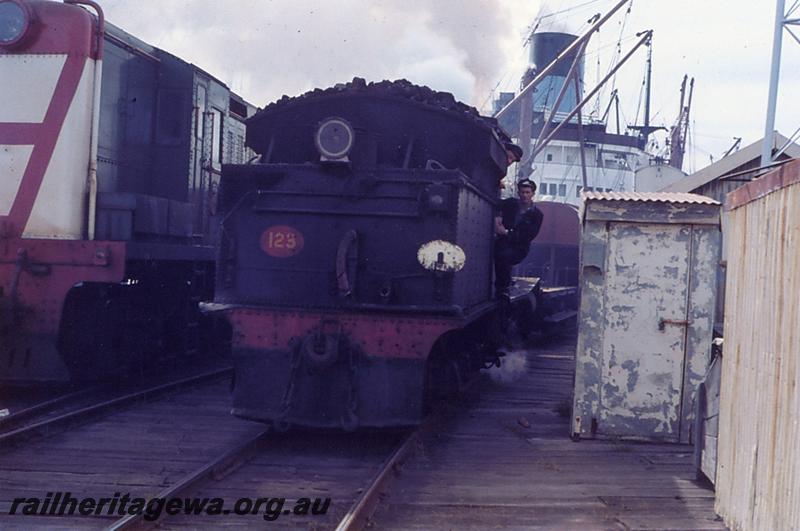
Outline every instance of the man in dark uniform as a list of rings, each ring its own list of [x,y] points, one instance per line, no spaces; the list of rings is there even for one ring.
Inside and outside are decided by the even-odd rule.
[[[530,243],[537,235],[541,226],[543,215],[539,209],[534,206],[533,199],[536,189],[536,184],[528,179],[523,179],[517,183],[518,198],[509,198],[502,201],[500,207],[500,211],[495,219],[495,290],[498,297],[508,296],[511,279],[511,271],[513,266],[521,262],[527,255],[530,249]]]

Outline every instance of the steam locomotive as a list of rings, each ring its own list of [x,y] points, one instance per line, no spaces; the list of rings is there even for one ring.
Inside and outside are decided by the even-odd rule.
[[[455,389],[475,370],[496,363],[503,327],[492,288],[493,220],[501,178],[507,173],[509,139],[493,120],[456,101],[452,95],[402,81],[370,83],[356,77],[352,82],[274,102],[247,120],[247,145],[259,155],[255,164],[224,165],[219,198],[222,221],[214,310],[231,324],[234,367],[233,412],[239,416],[266,422],[280,429],[290,426],[350,428],[416,425],[424,416],[426,397]]]
[[[213,76],[106,23],[98,5],[88,0],[0,0],[0,310],[0,380],[8,382],[94,380],[155,367],[168,358],[183,358],[201,350],[199,300],[212,297],[218,185],[222,162],[242,162],[248,154],[244,144],[244,120],[256,110]]]

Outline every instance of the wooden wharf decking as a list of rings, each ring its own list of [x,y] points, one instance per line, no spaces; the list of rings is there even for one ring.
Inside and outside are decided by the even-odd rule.
[[[0,453],[0,529],[24,529],[41,528],[56,529],[101,529],[114,521],[114,517],[66,517],[8,515],[12,500],[19,497],[45,497],[46,492],[69,492],[76,498],[92,497],[100,498],[113,496],[115,492],[129,493],[133,496],[149,497],[218,453],[228,445],[261,429],[259,425],[242,421],[231,416],[229,410],[227,381],[216,381],[112,413],[106,417],[49,437],[34,439],[15,448],[1,448]]]
[[[52,516],[24,515],[20,506],[14,515],[8,514],[15,498],[45,498],[47,493],[68,492],[74,498],[109,498],[118,493],[150,499],[234,446],[263,431],[264,425],[239,419],[230,414],[229,381],[215,381],[129,406],[51,436],[31,439],[16,446],[0,448],[0,529],[105,529],[121,518],[105,514]],[[324,515],[282,515],[278,521],[266,521],[262,514],[197,514],[169,516],[164,513],[157,525],[163,529],[217,529],[221,527],[295,529],[333,529],[399,442],[400,432],[333,433],[293,431],[285,434],[270,433],[252,454],[244,457],[219,477],[213,476],[179,493],[178,498],[221,498],[229,511],[240,498],[286,498],[287,511],[300,498],[321,499],[330,498],[330,506]]]
[[[726,529],[714,512],[714,492],[695,480],[691,446],[591,440],[574,442],[569,439],[569,417],[574,367],[574,336],[510,355],[505,380],[483,377],[467,402],[457,407],[442,424],[427,433],[415,458],[408,461],[374,516],[374,529],[686,529]]]
[[[574,353],[574,336],[512,354],[503,370],[483,376],[464,401],[454,406],[422,433],[422,443],[394,482],[372,518],[376,529],[725,529],[713,511],[714,493],[695,479],[691,446],[600,441],[572,442],[568,436]],[[260,431],[263,426],[233,418],[229,413],[227,382],[214,382],[123,410],[52,436],[29,441],[0,452],[0,528],[103,528],[115,520],[109,517],[52,517],[7,515],[13,497],[42,497],[49,491],[69,491],[74,497],[107,497],[118,491],[149,498],[235,443]],[[223,497],[228,508],[239,497],[331,497],[330,512],[324,517],[285,517],[270,523],[257,516],[170,516],[159,521],[159,528],[209,529],[224,526],[332,529],[396,443],[379,433],[333,434],[300,432],[271,436],[257,454],[225,476],[196,486],[182,496]]]

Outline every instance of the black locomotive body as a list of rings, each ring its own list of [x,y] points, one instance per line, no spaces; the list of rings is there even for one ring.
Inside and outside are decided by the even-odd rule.
[[[247,145],[262,156],[257,164],[224,166],[220,202],[223,218],[215,297],[232,325],[235,374],[233,413],[281,426],[297,425],[351,429],[355,427],[413,425],[422,420],[425,395],[457,387],[468,373],[495,359],[499,337],[498,306],[492,297],[492,226],[499,181],[507,170],[506,138],[491,120],[446,95],[402,81],[368,84],[356,78],[352,83],[271,104],[247,122]]]

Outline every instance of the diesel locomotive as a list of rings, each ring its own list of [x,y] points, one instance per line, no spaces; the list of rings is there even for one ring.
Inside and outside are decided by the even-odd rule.
[[[0,297],[0,380],[8,382],[95,380],[156,367],[164,360],[184,357],[201,350],[199,300],[212,297],[218,187],[222,162],[242,162],[248,155],[244,143],[244,120],[256,110],[210,74],[105,22],[100,6],[88,0],[0,0]]]
[[[259,155],[253,164],[224,165],[219,198],[222,221],[214,306],[210,306],[231,324],[234,367],[233,414],[283,427],[296,426],[345,429],[414,425],[423,419],[426,397],[458,389],[470,373],[497,362],[503,327],[492,288],[493,219],[501,180],[508,170],[510,141],[494,120],[455,100],[452,95],[403,81],[370,83],[356,77],[352,82],[292,98],[286,97],[264,108],[247,121],[247,145]]]

